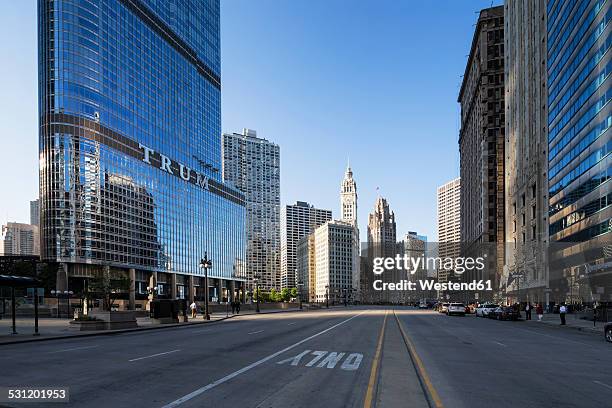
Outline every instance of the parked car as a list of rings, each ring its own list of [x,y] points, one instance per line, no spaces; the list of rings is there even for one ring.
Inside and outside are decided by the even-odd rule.
[[[465,316],[466,310],[465,311],[466,308],[464,304],[460,303],[450,303],[447,308],[447,315],[449,316],[454,315],[458,315]]]
[[[426,302],[420,302],[418,306],[419,309],[428,309],[428,306]]]
[[[512,321],[518,320],[519,316],[518,312],[515,308],[506,306],[499,306],[494,311],[490,312],[489,317],[492,317],[498,320],[514,320]]]
[[[476,316],[479,317],[488,317],[489,313],[493,311],[499,307],[499,305],[495,304],[480,304],[476,309]]]
[[[438,312],[442,313],[446,313],[448,309],[449,303],[440,303],[438,307]]]
[[[607,341],[612,343],[612,322],[609,322],[605,325],[604,330],[604,334],[605,338]]]

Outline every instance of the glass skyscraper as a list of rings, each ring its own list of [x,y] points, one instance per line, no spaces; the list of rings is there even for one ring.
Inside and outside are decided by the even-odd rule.
[[[550,284],[553,301],[571,303],[612,302],[612,185],[610,181],[612,174],[612,133],[608,130],[612,124],[612,110],[609,102],[612,96],[612,61],[609,48],[612,43],[612,33],[609,22],[612,16],[610,1],[602,0],[562,1],[550,0],[547,4],[547,16],[548,156],[550,259]]]
[[[116,273],[129,273],[136,282],[136,297],[142,299],[153,276],[161,296],[202,299],[204,295],[199,262],[206,252],[213,262],[209,297],[222,300],[242,286],[245,251],[245,199],[241,192],[223,183],[221,171],[220,1],[215,0],[39,0],[39,42],[40,182],[42,259],[59,263],[58,286],[74,285],[103,268],[110,268]]]

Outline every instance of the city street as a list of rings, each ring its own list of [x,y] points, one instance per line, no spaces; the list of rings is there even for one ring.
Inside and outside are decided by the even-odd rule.
[[[405,308],[368,308],[364,307],[237,317],[220,323],[155,331],[0,346],[0,386],[21,387],[45,386],[70,387],[70,406],[127,406],[171,407],[393,407],[397,406],[434,407],[585,407],[608,406],[612,397],[612,348],[599,335],[526,322],[502,322],[472,317],[449,317],[430,311],[421,311]]]

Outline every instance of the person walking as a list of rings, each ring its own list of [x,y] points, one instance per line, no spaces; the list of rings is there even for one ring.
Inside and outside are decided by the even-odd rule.
[[[567,308],[565,304],[566,303],[562,303],[559,309],[560,318],[561,322],[561,325],[566,325],[566,318]]]
[[[191,312],[191,317],[194,318],[196,317],[197,313],[197,306],[195,302],[196,301],[193,301],[190,306]]]
[[[240,301],[238,300],[236,300],[236,311],[238,315],[240,312]]]
[[[531,320],[532,310],[532,308],[530,302],[527,302],[526,307],[525,305],[526,316],[526,320]]]
[[[541,304],[539,302],[536,307],[536,312],[538,316],[538,321],[542,321],[543,315],[543,308]]]
[[[232,313],[233,314],[235,314],[236,310],[236,302],[237,301],[233,300],[231,301]]]

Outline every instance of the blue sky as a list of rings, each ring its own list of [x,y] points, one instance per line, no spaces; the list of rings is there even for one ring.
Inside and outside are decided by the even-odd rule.
[[[240,131],[244,126],[258,131],[258,135],[279,144],[281,148],[281,203],[307,201],[319,207],[332,209],[336,218],[339,214],[339,186],[349,157],[358,186],[360,227],[364,238],[368,214],[373,207],[378,188],[396,214],[398,239],[411,229],[436,239],[436,187],[459,175],[457,138],[459,126],[459,108],[456,100],[479,9],[492,5],[490,0],[444,0],[438,1],[372,0],[222,0],[222,125],[225,132]],[[38,196],[36,0],[5,2],[0,20],[0,52],[4,59],[0,67],[0,83],[3,94],[0,100],[0,192],[0,222],[13,221],[29,222],[29,200]]]

